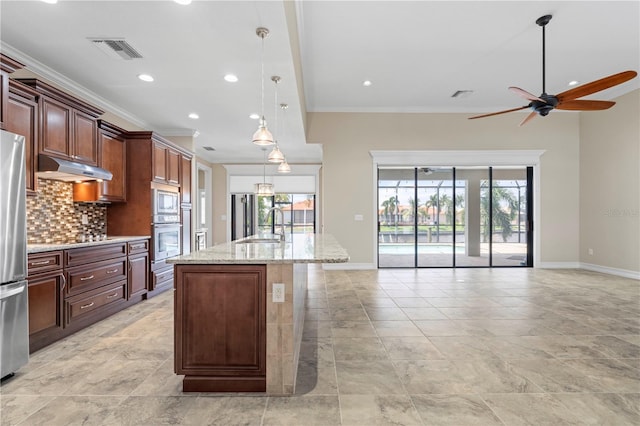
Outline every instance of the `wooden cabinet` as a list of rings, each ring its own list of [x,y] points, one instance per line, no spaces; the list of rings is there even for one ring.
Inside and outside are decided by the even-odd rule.
[[[111,181],[104,181],[98,184],[98,198],[100,201],[121,202],[126,202],[126,166],[127,162],[126,147],[126,141],[123,130],[106,122],[99,120],[98,123],[99,128],[98,139],[98,165],[103,168],[111,172],[113,176]]]
[[[152,162],[153,166],[153,180],[156,182],[178,186],[180,183],[180,171],[181,153],[163,143],[158,141],[154,141]]]
[[[9,75],[19,69],[23,68],[24,65],[0,53],[0,129],[5,129],[7,117],[7,111],[9,99]]]
[[[127,297],[129,299],[146,294],[148,289],[149,279],[149,255],[148,251],[149,245],[149,240],[139,240],[141,241],[129,242],[128,245],[128,268]]]
[[[97,118],[102,115],[103,111],[40,81],[35,79],[20,79],[24,83],[32,87],[40,94],[39,103],[39,123],[40,127],[38,147],[38,153],[46,154],[51,156],[68,159],[85,164],[98,165],[98,133]]]
[[[38,96],[36,92],[28,86],[14,80],[9,81],[9,89],[8,102],[6,109],[5,129],[10,132],[25,136],[26,187],[27,195],[34,195],[37,188],[37,180],[35,176],[35,159],[34,150],[37,146],[38,124]]]
[[[61,338],[63,334],[64,323],[63,318],[63,306],[65,279],[63,272],[62,251],[54,251],[45,253],[29,254],[28,259],[28,296],[29,318],[29,331],[30,353],[34,352]]]
[[[184,155],[181,155],[180,185],[181,201],[184,204],[192,204],[192,158]]]
[[[175,340],[175,373],[186,376],[183,381],[183,392],[264,392],[266,388],[266,265],[176,265]]]

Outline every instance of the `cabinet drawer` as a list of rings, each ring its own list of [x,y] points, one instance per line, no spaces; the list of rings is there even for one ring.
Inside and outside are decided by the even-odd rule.
[[[88,265],[71,268],[66,270],[67,278],[67,295],[71,296],[95,288],[102,286],[106,284],[126,279],[127,275],[126,266],[126,258],[123,258],[93,263]]]
[[[28,254],[28,274],[29,276],[62,268],[63,252],[61,251],[52,251],[48,252]]]
[[[139,240],[141,241],[136,241],[128,242],[128,253],[129,255],[148,252],[149,248],[149,240]]]
[[[109,259],[126,256],[126,243],[117,243],[119,244],[97,245],[99,246],[81,248],[66,250],[65,253],[65,266],[75,266],[101,260]]]
[[[152,290],[160,287],[173,286],[174,271],[173,266],[169,267],[169,268],[153,272],[152,283]]]
[[[65,302],[67,325],[81,317],[97,310],[102,307],[126,300],[126,282],[122,281],[117,283],[97,289],[81,296],[68,299]]]

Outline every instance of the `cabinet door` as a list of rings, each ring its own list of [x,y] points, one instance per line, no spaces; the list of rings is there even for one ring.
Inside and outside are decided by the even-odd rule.
[[[148,254],[129,256],[128,287],[128,299],[137,294],[147,292],[148,283],[149,269],[148,264],[149,258]]]
[[[63,300],[63,291],[65,280],[61,270],[53,274],[46,274],[42,276],[30,277],[28,281],[28,299],[29,321],[30,351],[32,352],[58,339],[59,334],[63,328],[63,316],[62,312]]]
[[[167,154],[168,150],[165,146],[160,144],[154,143],[153,148],[152,154],[153,176],[153,180],[162,183],[167,183]]]
[[[167,153],[167,170],[166,174],[167,178],[167,183],[175,185],[180,185],[180,172],[181,154],[178,152],[168,148]]]
[[[176,265],[175,353],[176,365],[176,373],[191,376],[213,376],[232,380],[241,378],[248,379],[264,378],[266,367],[266,267],[262,265],[238,265],[234,266],[198,265]]]
[[[41,117],[41,136],[39,149],[39,153],[49,154],[53,156],[69,158],[71,150],[70,146],[71,142],[71,130],[70,125],[72,112],[70,108],[62,103],[46,97],[41,97],[41,103],[40,107]]]
[[[72,113],[73,121],[72,131],[73,139],[72,149],[73,147],[72,158],[85,164],[97,165],[98,150],[97,149],[97,121],[89,115],[73,109]]]
[[[185,156],[181,156],[181,171],[180,188],[182,203],[192,203],[191,195],[192,187],[191,189],[192,167],[192,162],[191,158]]]
[[[34,195],[36,188],[36,179],[34,175],[35,167],[34,151],[37,141],[37,112],[38,114],[37,102],[33,99],[27,99],[15,94],[10,93],[6,111],[5,127],[7,131],[25,136],[26,177],[26,189],[28,195]]]
[[[99,137],[99,149],[100,153],[99,160],[99,165],[113,174],[111,181],[105,181],[101,183],[100,190],[99,199],[104,201],[121,202],[126,202],[126,142],[124,138],[117,138],[107,134],[100,132]]]

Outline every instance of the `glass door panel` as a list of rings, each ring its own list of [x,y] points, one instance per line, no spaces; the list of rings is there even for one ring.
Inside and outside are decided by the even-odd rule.
[[[408,169],[379,169],[378,186],[378,260],[379,267],[416,267],[415,217],[415,194],[416,190],[415,181],[415,168]]]
[[[456,216],[461,224],[460,229],[456,229],[455,266],[484,267],[491,265],[489,255],[490,251],[488,219],[486,219],[488,202],[489,172],[489,167],[455,168],[456,184]]]
[[[527,260],[527,174],[526,167],[494,168],[492,170],[492,222],[493,226],[491,238],[492,244],[492,266],[527,266]]]
[[[453,233],[454,223],[453,168],[434,168],[424,167],[417,170],[417,196],[418,228],[417,239],[418,267],[453,267]]]

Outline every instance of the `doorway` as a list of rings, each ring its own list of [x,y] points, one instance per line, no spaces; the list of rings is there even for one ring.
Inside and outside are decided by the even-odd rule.
[[[533,235],[532,231],[533,203],[533,168],[521,166],[481,167],[438,167],[378,168],[378,264],[379,268],[404,267],[424,268],[453,267],[533,267]]]

